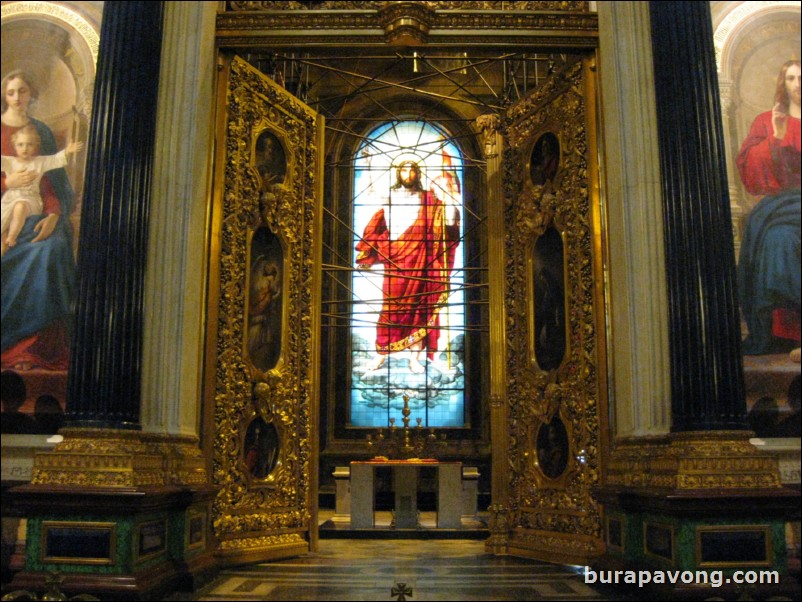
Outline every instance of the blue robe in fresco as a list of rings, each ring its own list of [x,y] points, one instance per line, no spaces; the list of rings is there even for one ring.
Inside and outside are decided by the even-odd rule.
[[[748,355],[786,352],[796,345],[793,341],[778,339],[772,335],[772,309],[779,307],[800,310],[800,217],[802,205],[800,190],[796,189],[765,197],[756,205],[749,216],[742,243],[738,268],[738,279],[739,301],[750,333],[743,343],[743,352]]]
[[[61,216],[51,236],[45,240],[31,243],[37,234],[33,228],[45,215],[32,215],[28,217],[14,247],[10,248],[2,258],[2,350],[4,351],[26,337],[36,333],[57,319],[69,320],[72,314],[76,283],[76,272],[72,248],[72,233],[69,220],[74,196],[65,168],[49,171],[45,176],[50,181],[61,206]],[[54,137],[48,126],[39,120],[31,119],[41,138],[41,154],[53,154],[58,151]]]

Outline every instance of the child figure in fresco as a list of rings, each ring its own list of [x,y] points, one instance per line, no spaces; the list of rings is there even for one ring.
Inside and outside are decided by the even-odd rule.
[[[44,172],[66,166],[67,162],[67,155],[79,152],[84,146],[82,142],[70,142],[64,150],[52,155],[39,155],[41,139],[34,125],[27,125],[11,135],[11,141],[17,156],[2,156],[2,171],[8,174],[26,170],[36,174],[36,178],[27,186],[9,189],[3,194],[1,202],[2,206],[0,234],[2,238],[2,252],[4,256],[8,249],[16,245],[17,238],[28,216],[43,213],[43,203],[39,187]]]

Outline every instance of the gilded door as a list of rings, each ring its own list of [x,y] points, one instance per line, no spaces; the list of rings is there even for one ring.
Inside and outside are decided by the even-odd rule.
[[[317,533],[316,434],[320,275],[321,175],[323,118],[243,60],[236,58],[222,62],[218,94],[217,149],[209,276],[210,296],[207,354],[207,399],[214,400],[206,414],[207,441],[213,446],[213,475],[219,490],[214,506],[213,522],[219,555],[227,565],[294,555],[315,549]]]
[[[494,441],[494,470],[506,471],[506,491],[496,491],[490,549],[560,562],[584,564],[602,551],[601,506],[592,499],[591,490],[599,481],[602,459],[600,429],[605,428],[606,386],[602,225],[595,132],[595,99],[593,58],[587,58],[570,65],[507,111],[502,129],[503,141],[504,220],[506,267],[504,300],[507,344],[506,441]],[[501,446],[507,446],[507,465],[500,465],[495,452]]]

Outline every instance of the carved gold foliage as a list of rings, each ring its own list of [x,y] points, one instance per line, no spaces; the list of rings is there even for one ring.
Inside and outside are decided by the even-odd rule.
[[[588,11],[588,3],[584,1],[574,1],[570,2],[557,0],[521,1],[476,1],[442,0],[434,1],[428,1],[406,2],[406,4],[421,5],[433,10],[477,10],[540,11],[548,10],[563,11]],[[400,3],[387,1],[360,1],[328,0],[307,2],[295,1],[268,1],[233,1],[228,3],[228,9],[232,11],[288,10],[379,10],[388,6]]]
[[[32,482],[37,484],[68,485],[90,487],[130,487],[184,484],[198,485],[207,483],[205,463],[196,438],[176,437],[110,429],[84,429],[68,428],[63,430],[64,440],[56,445],[53,451],[36,454]]]
[[[34,469],[31,484],[65,485],[77,487],[122,488],[157,486],[163,483],[159,474],[136,472],[131,470],[125,471],[125,467],[120,467],[107,471],[99,470],[95,467],[84,468],[76,466],[71,469],[63,469],[57,470],[44,467]]]
[[[208,483],[208,476],[206,468],[206,460],[198,444],[198,438],[193,436],[181,436],[147,433],[143,433],[142,438],[151,448],[162,456],[166,482],[173,484],[190,485],[204,485]]]
[[[218,15],[217,26],[218,35],[234,46],[255,44],[258,37],[258,44],[282,45],[287,43],[286,33],[306,38],[310,30],[315,31],[318,39],[327,32],[341,40],[344,34],[355,43],[376,43],[378,35],[393,41],[395,32],[406,30],[407,42],[413,45],[441,40],[444,32],[463,31],[473,39],[490,41],[500,33],[515,31],[519,43],[521,31],[531,32],[534,37],[548,36],[555,46],[592,47],[596,45],[598,24],[597,15],[589,11],[588,2],[446,2],[238,2],[228,3],[228,10]],[[269,37],[273,32],[282,32],[282,37]]]
[[[541,555],[552,554],[556,557],[561,558],[568,556],[578,559],[588,559],[603,553],[603,545],[599,539],[568,534],[564,536],[544,531],[516,529],[510,541],[510,547],[521,546],[532,549],[537,549]]]
[[[262,534],[266,531],[273,531],[286,528],[305,529],[308,525],[308,514],[301,510],[278,510],[271,512],[266,510],[258,513],[223,515],[216,517],[213,522],[215,531],[221,534],[221,538],[228,539],[242,537],[250,533]]]
[[[219,544],[222,551],[239,551],[256,549],[271,548],[278,546],[297,545],[306,545],[306,542],[300,534],[294,533],[239,539],[224,540]]]
[[[504,504],[494,503],[489,506],[489,526],[490,536],[486,545],[492,551],[500,553],[506,549],[511,526],[509,509]]]
[[[543,532],[581,534],[592,539],[601,537],[600,509],[589,491],[599,480],[599,392],[597,384],[597,335],[595,331],[596,294],[593,270],[594,252],[588,173],[588,155],[582,63],[573,64],[508,111],[502,126],[505,136],[504,161],[506,275],[508,414],[511,508],[514,525]],[[530,328],[529,255],[536,239],[550,226],[562,233],[565,254],[566,316],[568,335],[566,355],[558,369],[540,370],[530,349]],[[564,473],[557,479],[546,479],[534,461],[537,428],[559,413],[568,433],[571,458]],[[529,157],[539,136],[550,131],[560,140],[560,166],[552,186],[535,186],[529,178]]]
[[[778,458],[762,452],[749,443],[749,434],[744,432],[717,431],[673,434],[659,440],[621,442],[614,451],[609,464],[606,483],[612,486],[649,489],[670,489],[675,490],[776,488],[781,486]]]
[[[225,176],[222,210],[215,397],[214,482],[221,487],[213,509],[215,530],[219,536],[253,533],[260,539],[265,531],[308,527],[307,501],[310,483],[311,418],[310,414],[311,384],[309,376],[313,334],[310,319],[315,265],[310,260],[314,243],[315,192],[316,117],[310,109],[237,58],[230,66],[227,106]],[[285,279],[282,291],[284,314],[281,355],[275,368],[263,372],[253,366],[245,355],[249,243],[252,233],[263,225],[282,241]],[[279,435],[278,464],[266,480],[254,479],[244,465],[242,448],[246,428],[256,416],[275,426]],[[253,162],[253,150],[258,135],[267,130],[280,139],[287,155],[286,175],[280,184],[263,183]]]
[[[135,432],[99,429],[97,433],[82,429],[67,429],[64,434],[65,438],[50,452],[39,453],[35,457],[31,483],[35,484],[68,485],[91,487],[123,487],[154,486],[164,484],[165,479],[162,473],[163,458],[140,440],[139,433]]]
[[[494,113],[490,113],[479,115],[475,120],[476,128],[481,132],[483,144],[483,153],[486,159],[495,158],[499,152],[496,146],[496,135],[501,121],[499,115]]]

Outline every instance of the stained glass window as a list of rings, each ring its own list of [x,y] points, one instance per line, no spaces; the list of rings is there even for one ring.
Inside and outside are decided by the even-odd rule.
[[[432,427],[462,427],[465,423],[465,341],[463,165],[461,152],[444,129],[426,121],[391,121],[372,130],[359,147],[354,160],[353,217],[353,249],[356,266],[352,279],[351,376],[350,425],[360,427],[385,427],[392,418],[400,427],[405,396],[411,409],[411,424]]]

